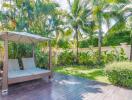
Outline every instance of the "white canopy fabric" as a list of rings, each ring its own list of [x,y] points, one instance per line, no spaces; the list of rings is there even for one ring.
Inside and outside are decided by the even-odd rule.
[[[37,35],[31,34],[32,33],[22,32],[12,32],[8,31],[10,32],[0,32],[0,39],[5,40],[5,35],[8,34],[8,38],[7,36],[9,42],[10,41],[20,43],[31,43],[29,44],[34,43],[36,43],[51,40],[48,38]]]

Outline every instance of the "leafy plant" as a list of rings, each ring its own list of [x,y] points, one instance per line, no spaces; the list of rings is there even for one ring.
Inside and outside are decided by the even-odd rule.
[[[127,87],[132,88],[132,63],[130,62],[116,62],[106,65],[105,71],[107,76],[108,76],[109,81],[114,84],[116,85],[123,86]]]
[[[20,44],[11,42],[9,45],[9,50],[8,48],[9,52],[8,50],[9,54],[9,58],[11,59],[15,59],[19,58],[19,59],[23,57],[32,57],[32,46],[27,44],[26,45],[24,44]]]
[[[126,56],[126,55],[123,49],[121,48],[118,50],[117,51],[114,47],[113,49],[115,50],[107,51],[102,52],[102,63],[106,64],[107,63],[115,61],[124,61],[128,59]]]
[[[69,51],[65,50],[65,51],[61,53],[58,57],[58,64],[61,65],[73,65],[75,62],[75,58],[76,60],[75,53],[74,55],[73,51]]]
[[[98,39],[99,38],[96,37],[92,38],[92,41],[91,38],[84,40],[80,41],[79,43],[79,47],[82,48],[89,48],[87,47],[92,46],[97,47],[98,43]]]
[[[85,52],[87,53],[83,52],[81,53],[79,53],[79,64],[82,65],[92,65],[90,66],[96,65],[97,61],[97,55],[96,57],[95,52]]]
[[[65,51],[61,53],[60,54],[58,58],[59,65],[68,65],[72,64],[87,65],[94,66],[98,65],[98,52],[96,51],[91,51],[93,50],[86,52],[80,52],[78,57],[79,61],[80,62],[76,63],[74,61],[76,58],[73,52],[74,51],[66,51],[68,50]],[[117,51],[114,47],[114,49],[110,51],[102,51],[102,56],[100,65],[104,65],[111,62],[118,61],[124,61],[128,59],[126,56],[126,55],[123,49],[121,48],[118,50]]]
[[[129,31],[125,31],[123,32],[117,33],[111,34],[111,33],[105,36],[103,40],[103,45],[106,46],[116,46],[121,44],[119,43],[125,43],[125,42],[129,44],[130,44],[130,32]]]
[[[70,45],[68,41],[61,39],[58,41],[58,45],[60,48],[67,49],[65,48],[70,48]]]
[[[48,64],[48,53],[45,53],[39,50],[37,50],[36,54],[36,58],[35,56],[36,60],[35,58],[36,63],[37,67],[44,68],[46,68],[47,70]]]

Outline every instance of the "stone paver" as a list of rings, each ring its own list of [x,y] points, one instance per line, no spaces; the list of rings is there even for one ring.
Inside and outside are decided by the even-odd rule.
[[[53,80],[50,82],[43,80],[36,80],[22,83],[9,86],[9,92],[8,96],[0,96],[0,100],[132,100],[132,90],[118,87],[111,85],[106,84],[97,82],[95,81],[87,80],[82,78],[78,78],[76,77],[63,75],[59,74],[55,74]]]

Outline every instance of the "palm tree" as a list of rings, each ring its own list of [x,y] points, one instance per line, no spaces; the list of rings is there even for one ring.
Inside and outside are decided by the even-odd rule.
[[[75,0],[72,2],[69,0],[67,0],[68,4],[69,4],[70,12],[68,14],[68,21],[70,24],[72,30],[73,28],[73,30],[75,34],[74,34],[76,41],[76,60],[77,64],[78,62],[79,48],[78,50],[79,46],[79,41],[78,43],[79,39],[79,34],[81,37],[82,33],[86,33],[86,30],[88,26],[88,20],[87,20],[89,16],[91,13],[89,6],[89,2],[85,0]]]
[[[65,18],[65,14],[63,13],[66,13],[58,9],[56,9],[49,20],[49,24],[50,30],[49,31],[51,32],[51,36],[52,34],[54,38],[55,36],[56,42],[56,47],[58,47],[58,44],[57,46],[59,39],[60,41],[60,37],[61,39],[63,34],[64,35],[65,32],[64,32],[67,27],[66,28],[65,23],[63,19]]]
[[[115,19],[120,21],[115,22],[117,23],[122,20],[123,20],[123,18],[122,13],[119,13],[119,10],[125,6],[123,5],[128,3],[128,0],[119,1],[107,0],[109,1],[99,0],[92,0],[93,8],[92,7],[93,12],[93,16],[94,20],[96,23],[98,27],[98,49],[99,47],[98,52],[99,50],[98,55],[98,60],[100,64],[101,60],[101,54],[102,38],[103,36],[101,35],[103,34],[102,31],[102,26],[104,23],[105,20],[107,23],[108,30],[107,34],[109,31],[110,29],[111,31],[110,24],[110,19]]]
[[[92,0],[92,6],[93,4],[92,11],[93,14],[91,15],[93,16],[93,20],[95,21],[98,28],[97,30],[98,32],[98,59],[100,65],[101,62],[101,54],[102,40],[102,33],[103,35],[102,30],[103,16],[103,12],[104,14],[103,10],[106,8],[107,4],[107,3],[102,0]]]
[[[125,7],[123,7],[123,9],[121,10],[121,13],[123,13],[124,14],[124,18],[126,20],[127,23],[126,26],[130,32],[130,44],[131,44],[131,49],[130,49],[130,61],[132,61],[132,4],[127,4]],[[127,13],[128,13],[128,14]],[[126,14],[127,14],[127,15]]]
[[[130,54],[130,59],[132,62],[132,33],[131,29],[132,31],[131,25],[132,27],[132,11],[131,13],[132,9],[132,5],[130,3],[132,2],[128,0],[126,2],[125,0],[122,2],[118,2],[117,7],[118,5],[118,10],[116,10],[116,15],[113,17],[116,17],[116,21],[118,18],[118,20],[108,31],[108,33],[115,32],[121,32],[125,30],[131,31],[130,32],[130,41],[131,45]]]

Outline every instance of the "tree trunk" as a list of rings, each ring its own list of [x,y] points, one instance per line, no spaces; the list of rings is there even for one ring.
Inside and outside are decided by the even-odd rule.
[[[107,28],[108,30],[107,31],[110,29],[110,23],[109,19],[106,20]],[[109,33],[105,34],[108,35],[108,34]]]
[[[76,39],[77,46],[76,47],[76,62],[78,65],[78,59],[79,61],[78,57],[79,52],[78,54],[79,51],[78,48],[79,47],[78,38],[78,27],[76,25],[75,29]]]
[[[101,53],[102,41],[102,31],[101,27],[102,29],[101,25],[102,27],[101,20],[101,15],[99,13],[98,18],[99,29],[98,40],[98,61],[100,65],[101,61]]]

